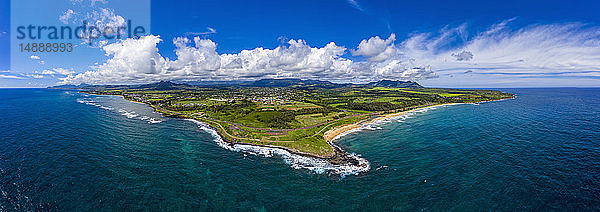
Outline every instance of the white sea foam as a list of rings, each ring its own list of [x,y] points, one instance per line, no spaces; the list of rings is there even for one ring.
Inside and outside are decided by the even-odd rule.
[[[95,101],[87,99],[77,99],[77,102],[83,104],[95,106],[103,109],[109,110],[113,110],[113,108],[106,106],[101,105],[99,104]]]
[[[349,130],[346,131],[339,134],[332,139],[332,141],[336,140],[347,135],[364,130],[367,125],[363,125],[363,126]]]
[[[134,111],[129,112],[123,109],[121,109],[118,111],[122,114],[120,115],[126,116],[126,117],[131,119],[137,117],[138,117],[138,113],[137,115]]]
[[[233,151],[240,152],[267,157],[279,156],[288,164],[293,168],[298,169],[307,169],[316,173],[321,174],[328,173],[338,175],[342,177],[349,175],[357,175],[370,169],[370,164],[366,159],[362,158],[355,154],[350,154],[350,156],[356,159],[359,163],[359,165],[344,164],[336,165],[329,162],[323,159],[303,156],[295,154],[283,149],[277,148],[240,144],[232,144],[225,142],[217,132],[204,123],[193,119],[185,119],[196,123],[203,130],[211,134],[215,138],[215,142],[220,146],[226,149]]]
[[[128,111],[124,109],[119,109],[117,112],[126,117],[131,119],[135,119],[136,118],[143,121],[147,121],[150,124],[155,124],[163,122],[163,120],[156,118],[152,118],[147,116],[143,116],[139,114],[138,114],[134,111]],[[108,106],[104,106],[93,100],[87,99],[77,99],[77,102],[83,104],[95,106],[106,110],[115,110],[115,108]]]
[[[148,122],[148,123],[153,124],[160,123],[163,121],[161,120],[157,120],[153,118],[150,118]]]
[[[387,168],[389,167],[386,165],[382,165],[384,166],[380,166],[376,168],[376,171]]]
[[[364,124],[361,126],[341,133],[331,140],[336,140],[347,135],[357,132],[367,130],[375,131],[376,130],[382,130],[381,125],[386,124],[392,122],[404,122],[405,119],[411,118],[415,115],[419,113],[423,113],[443,107],[450,105],[457,105],[463,103],[455,103],[451,104],[442,105],[427,107],[408,112],[404,114],[397,116],[392,117],[371,122],[367,124]]]
[[[151,124],[155,124],[163,122],[163,120],[156,118],[152,118],[148,116],[144,116],[139,114],[134,111],[128,111],[124,109],[119,109],[118,112],[122,114],[121,115],[128,117],[126,118],[134,119],[138,119],[143,121],[147,121],[147,123]]]

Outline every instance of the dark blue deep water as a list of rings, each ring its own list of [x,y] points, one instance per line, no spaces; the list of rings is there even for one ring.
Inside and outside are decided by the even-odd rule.
[[[438,108],[379,125],[377,130],[366,130],[351,134],[338,140],[339,145],[351,152],[358,153],[371,162],[372,169],[365,174],[341,178],[293,168],[278,157],[266,158],[227,150],[218,146],[211,135],[189,121],[161,117],[146,106],[130,102],[114,96],[88,96],[72,91],[40,89],[0,89],[0,211],[63,210],[242,210],[275,211],[279,209],[311,211],[382,210],[435,211],[512,210],[600,210],[600,89],[572,88],[549,88],[545,89],[501,89],[519,95],[516,99],[476,105],[458,105]]]

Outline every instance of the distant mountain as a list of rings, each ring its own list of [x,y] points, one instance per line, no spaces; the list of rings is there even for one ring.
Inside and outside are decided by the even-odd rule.
[[[291,79],[260,79],[244,86],[253,87],[295,87],[293,86],[300,87],[339,87],[347,84],[338,84],[332,83],[328,81],[313,80]]]
[[[290,87],[313,88],[335,88],[349,86],[385,87],[406,88],[419,88],[424,87],[413,81],[405,81],[383,80],[375,82],[371,82],[366,84],[333,83],[328,81],[314,80],[290,79],[263,79],[255,81],[202,81],[194,82],[176,83],[168,81],[162,81],[155,83],[136,85],[90,85],[86,84],[74,85],[71,84],[49,87],[55,89],[85,89],[90,90],[125,89],[156,90],[188,90],[195,89],[199,87]]]
[[[56,89],[80,89],[91,86],[91,85],[83,83],[78,85],[70,84],[68,84],[56,86],[47,87],[49,88]]]
[[[412,81],[402,81],[384,80],[380,80],[382,81],[368,83],[367,86],[381,87],[385,87],[404,88],[421,88],[424,86],[422,86],[416,82]]]
[[[196,86],[194,86],[186,84],[181,84],[175,83],[168,81],[159,81],[161,82],[148,84],[133,86],[131,86],[130,89],[134,89],[153,90],[177,90],[192,89]]]
[[[312,80],[305,80],[292,78],[290,79],[264,79],[253,81],[207,81],[185,82],[186,83],[202,87],[325,87],[323,88],[340,87],[345,86],[350,84],[340,84],[332,83],[328,81]]]
[[[246,82],[244,81],[240,81],[222,82],[212,83],[213,86],[217,85],[224,86],[230,86],[253,87],[311,87],[330,88],[350,86],[375,86],[386,87],[409,88],[419,88],[424,87],[416,82],[412,81],[405,81],[383,80],[366,84],[335,83],[327,81],[317,80],[309,80],[295,79],[263,79],[255,81]],[[209,86],[212,84],[204,84]]]
[[[201,87],[221,87],[236,86],[240,86],[249,84],[255,81],[245,81],[235,80],[233,81],[184,81],[178,82],[176,83],[181,83],[198,86]]]

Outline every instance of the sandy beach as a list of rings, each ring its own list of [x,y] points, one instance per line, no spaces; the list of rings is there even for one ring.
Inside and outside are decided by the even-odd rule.
[[[350,124],[342,125],[329,130],[324,133],[324,139],[328,142],[332,141],[338,136],[345,132],[356,129],[369,124],[398,116],[404,115],[404,114],[427,108],[429,108],[450,105],[465,104],[467,103],[449,103],[447,104],[440,104],[417,108],[411,110],[377,116],[377,117]]]

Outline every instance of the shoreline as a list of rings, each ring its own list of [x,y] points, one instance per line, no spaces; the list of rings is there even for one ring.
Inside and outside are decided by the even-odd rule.
[[[433,105],[423,107],[415,108],[410,110],[399,112],[382,115],[379,115],[379,117],[372,118],[368,120],[364,121],[360,121],[355,123],[347,124],[343,125],[330,129],[324,133],[324,138],[331,146],[334,141],[341,137],[346,133],[350,131],[355,130],[370,124],[381,121],[393,118],[399,116],[404,115],[408,113],[424,109],[445,106],[457,105],[468,104],[478,104],[483,103],[500,101],[512,99],[516,98],[516,95],[512,97],[494,100],[485,101],[470,103],[449,103]]]
[[[207,126],[208,129],[214,130],[219,137],[232,148],[235,148],[235,145],[242,145],[258,147],[277,149],[286,151],[291,154],[294,154],[300,156],[318,159],[324,160],[334,165],[343,165],[343,164],[359,166],[364,165],[360,163],[360,161],[351,154],[340,147],[331,142],[325,141],[330,145],[334,152],[332,156],[323,156],[311,153],[304,152],[294,149],[286,147],[267,144],[259,144],[243,142],[233,142],[231,141],[219,131],[217,127],[213,126],[208,123],[204,121],[192,118],[183,118],[181,119],[187,120],[191,120],[199,122]],[[365,167],[370,167],[367,163]],[[182,117],[172,117],[175,118],[180,118]]]
[[[432,105],[429,106],[421,107],[405,111],[387,114],[383,115],[379,115],[378,117],[372,118],[354,123],[342,125],[329,130],[324,133],[324,138],[328,143],[332,143],[340,137],[345,133],[349,131],[355,130],[370,124],[381,121],[389,119],[419,110],[436,107],[453,105],[466,104],[473,104],[471,103],[448,103],[444,104]]]
[[[311,153],[304,152],[286,147],[266,144],[259,144],[243,142],[232,142],[218,130],[218,128],[202,120],[200,120],[190,117],[181,117],[178,115],[171,115],[161,112],[158,108],[151,105],[147,103],[137,101],[125,98],[126,97],[122,95],[110,94],[99,94],[89,93],[82,90],[77,90],[79,92],[92,95],[103,96],[115,96],[120,97],[124,100],[134,103],[141,104],[151,107],[154,111],[160,114],[165,117],[174,118],[185,120],[192,120],[203,123],[205,125],[210,129],[215,131],[218,136],[230,147],[233,148],[237,145],[242,145],[266,148],[270,148],[275,149],[286,151],[291,154],[305,157],[318,159],[327,161],[333,165],[341,165],[345,164],[350,165],[361,166],[360,161],[354,156],[350,153],[344,150],[340,147],[332,143],[325,141],[330,145],[334,152],[332,156],[324,156],[318,155]],[[365,167],[370,167],[367,163]]]
[[[341,165],[346,164],[359,166],[360,165],[357,160],[347,160],[353,157],[352,155],[335,144],[331,145],[335,152],[334,156],[326,157],[312,153],[308,153],[282,146],[271,145],[267,144],[259,144],[243,142],[232,142],[227,139],[217,128],[203,121],[191,118],[183,118],[182,119],[194,122],[198,122],[204,125],[209,129],[214,131],[226,144],[228,146],[235,149],[235,145],[249,146],[267,148],[282,150],[286,151],[291,154],[294,154],[300,156],[318,159],[324,160],[334,165]],[[343,159],[344,164],[339,161],[332,161],[332,159]]]
[[[368,170],[370,165],[366,159],[360,158],[336,145],[334,141],[349,131],[355,130],[372,123],[403,115],[408,113],[423,109],[450,105],[469,104],[476,104],[474,103],[450,103],[426,106],[405,111],[381,115],[363,120],[354,123],[342,125],[328,130],[324,133],[323,139],[330,145],[334,152],[333,156],[322,156],[293,149],[282,146],[258,144],[242,142],[232,142],[218,130],[219,129],[204,121],[188,117],[182,117],[178,115],[171,115],[161,112],[159,108],[153,106],[147,103],[128,99],[123,95],[109,94],[99,94],[89,93],[79,89],[78,92],[94,95],[118,96],[127,101],[140,104],[143,104],[152,108],[155,112],[159,113],[163,116],[173,118],[178,118],[184,120],[194,120],[202,123],[212,130],[230,147],[235,150],[235,144],[264,148],[268,148],[282,150],[292,154],[304,157],[318,159],[326,161],[335,166],[344,165],[356,166]],[[513,97],[488,101],[484,102],[502,101],[500,100],[514,99],[514,96]],[[478,103],[485,103],[483,102],[475,102]]]

